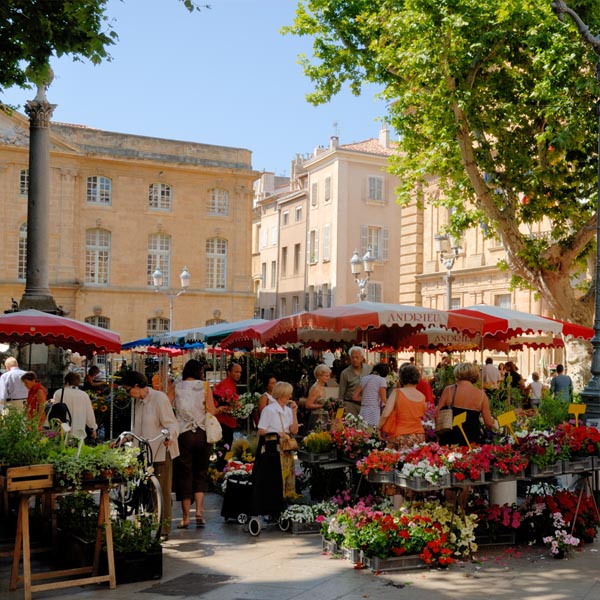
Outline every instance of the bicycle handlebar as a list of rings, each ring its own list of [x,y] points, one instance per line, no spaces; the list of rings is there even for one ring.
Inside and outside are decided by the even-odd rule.
[[[142,437],[130,431],[125,431],[120,434],[115,441],[115,445],[121,445],[126,438],[131,437],[135,439],[139,442],[143,444],[149,444],[162,438],[166,440],[170,440],[170,434],[169,430],[165,428],[161,430],[161,431],[156,437],[148,439]]]

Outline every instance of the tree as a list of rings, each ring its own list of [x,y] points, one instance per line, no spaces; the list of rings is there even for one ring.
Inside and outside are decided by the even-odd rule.
[[[489,234],[498,237],[504,245],[514,284],[528,287],[541,294],[557,318],[590,325],[594,308],[594,278],[585,277],[595,253],[597,157],[597,122],[592,109],[598,94],[594,73],[596,58],[570,23],[559,21],[546,0],[301,0],[293,24],[283,32],[314,37],[313,60],[301,58],[306,75],[316,84],[308,99],[315,104],[326,102],[346,84],[358,95],[364,82],[380,84],[389,105],[388,121],[400,135],[399,154],[392,159],[390,170],[403,181],[398,191],[400,202],[436,202],[455,208],[450,221],[454,233],[484,222]],[[572,4],[594,32],[600,30],[600,3],[580,0]],[[544,216],[551,222],[551,231],[544,238],[523,234],[519,225],[539,222]],[[422,191],[427,175],[438,175],[442,198],[428,198]]]
[[[30,83],[39,84],[49,81],[50,59],[54,56],[72,55],[75,60],[88,59],[95,64],[110,58],[107,49],[119,39],[106,16],[107,0],[3,0],[0,4],[0,90],[14,86],[27,87]],[[189,12],[202,9],[191,0],[180,0]]]

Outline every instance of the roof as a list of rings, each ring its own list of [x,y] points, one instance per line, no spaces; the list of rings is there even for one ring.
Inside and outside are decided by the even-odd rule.
[[[348,150],[384,156],[392,156],[395,152],[394,147],[386,148],[382,146],[377,138],[371,138],[366,140],[349,144],[340,145],[338,149]]]

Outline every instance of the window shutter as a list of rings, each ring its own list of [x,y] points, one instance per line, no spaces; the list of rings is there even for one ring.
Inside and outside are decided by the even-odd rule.
[[[368,225],[361,225],[360,234],[360,256],[362,257],[367,252],[368,244]]]
[[[330,261],[330,224],[325,224],[323,231],[323,261]]]
[[[382,260],[389,260],[389,229],[386,227],[382,229]]]
[[[318,262],[319,258],[319,229],[315,230],[315,238],[314,250],[315,262]]]

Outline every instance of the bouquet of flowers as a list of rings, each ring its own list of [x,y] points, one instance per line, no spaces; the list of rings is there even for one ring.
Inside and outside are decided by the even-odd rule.
[[[245,419],[249,417],[257,406],[261,395],[257,392],[246,392],[236,397],[232,398],[231,407],[231,415],[236,418],[241,419]]]
[[[399,376],[397,372],[393,370],[390,370],[388,374],[385,379],[386,379],[387,388],[395,388],[398,384],[399,380]]]
[[[357,469],[363,475],[367,476],[371,470],[388,472],[396,468],[401,454],[398,451],[390,449],[384,449],[382,450],[373,450],[364,458],[356,463]]]
[[[543,542],[550,546],[551,554],[557,557],[564,554],[580,545],[580,540],[572,535],[567,530],[567,526],[560,511],[552,514],[554,533],[543,538]]]

